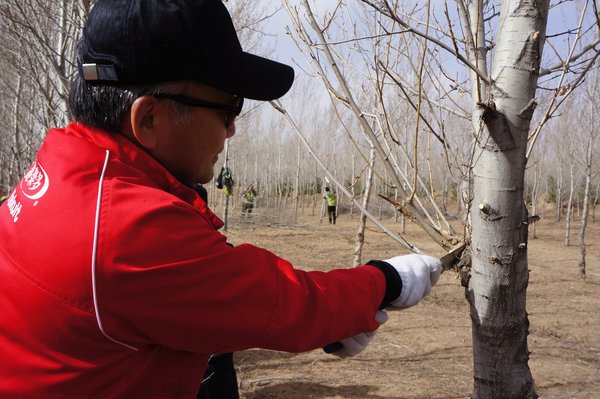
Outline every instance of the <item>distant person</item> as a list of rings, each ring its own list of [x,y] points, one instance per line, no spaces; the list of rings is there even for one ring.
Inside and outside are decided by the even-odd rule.
[[[253,185],[249,185],[246,191],[242,195],[243,202],[242,203],[242,216],[246,216],[252,213],[257,193]]]
[[[227,197],[232,196],[233,192],[234,179],[233,179],[231,170],[227,167],[222,167],[220,172],[216,180],[216,187],[219,189],[223,189],[224,195]]]
[[[323,272],[298,270],[290,262],[265,249],[245,243],[231,248],[220,231],[223,224],[192,186],[213,181],[215,166],[227,140],[236,133],[236,119],[242,111],[244,98],[266,101],[282,97],[294,81],[293,68],[243,51],[227,9],[221,0],[97,0],[84,26],[75,61],[77,71],[70,90],[69,107],[74,123],[48,131],[32,165],[0,211],[0,398],[39,399],[151,399],[192,399],[198,394],[210,355],[257,348],[300,353],[340,341],[336,356],[353,356],[365,349],[386,317],[385,308],[405,309],[418,303],[438,280],[442,269],[440,259],[414,254],[371,261],[366,265]],[[306,252],[308,265],[313,254]]]
[[[325,187],[325,192],[323,196],[324,201],[326,201],[327,205],[328,215],[330,225],[331,224],[336,224],[337,202],[335,192],[331,191],[329,187]]]

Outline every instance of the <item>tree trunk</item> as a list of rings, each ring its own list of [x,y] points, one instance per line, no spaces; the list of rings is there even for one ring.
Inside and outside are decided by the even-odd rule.
[[[567,205],[566,222],[565,235],[565,246],[569,247],[570,243],[570,236],[571,224],[573,209],[573,200],[575,188],[575,178],[573,168],[573,164],[571,160],[570,175],[570,191],[568,200]]]
[[[556,204],[555,213],[555,221],[558,222],[561,220],[563,207],[562,206],[563,187],[564,181],[562,175],[562,162],[559,162],[559,170],[556,182],[556,194],[555,198]]]
[[[541,176],[541,167],[539,171],[537,166],[533,171],[533,184],[531,190],[531,215],[537,215],[537,209],[539,188],[540,184]],[[529,229],[532,236],[535,240],[537,238],[536,233],[536,225],[534,222]]]
[[[321,204],[319,223],[322,223],[326,209],[326,200],[322,197]],[[322,184],[321,191],[321,196],[323,196],[325,189],[326,186],[329,186],[329,182],[327,178],[328,177],[324,177]]]
[[[473,77],[474,112],[473,120],[479,141],[473,172],[474,191],[473,204],[470,211],[472,223],[472,266],[467,295],[471,308],[474,367],[474,399],[502,398],[537,398],[532,376],[528,364],[529,355],[527,340],[529,323],[526,308],[526,293],[529,275],[527,259],[527,211],[523,194],[527,139],[531,118],[536,105],[534,101],[540,60],[545,39],[545,29],[549,4],[547,0],[531,1],[506,0],[502,2],[499,24],[501,28],[495,48],[494,63],[490,78],[493,83],[489,88],[489,94],[481,90],[477,78]],[[483,21],[483,14],[473,1],[470,15],[472,21]],[[476,34],[474,47],[479,55],[483,50],[483,36]],[[482,24],[471,30],[477,33]]]
[[[223,216],[223,223],[224,221],[223,231],[226,232],[228,227],[228,222],[229,200],[229,195],[225,195],[224,201]],[[227,168],[228,166],[229,143],[228,141],[229,140],[225,140],[224,157],[224,167]]]
[[[586,253],[585,234],[588,222],[589,215],[591,194],[592,166],[593,144],[593,134],[591,131],[586,154],[586,164],[585,183],[583,203],[583,208],[580,228],[579,233],[579,241],[580,255],[578,264],[579,268],[579,278],[586,279]]]
[[[352,193],[352,197],[350,202],[349,217],[351,219],[353,218],[354,212],[354,206],[353,202],[355,198],[356,192],[356,187],[355,187],[358,181],[356,178],[356,150],[357,149],[353,148],[352,157],[351,170],[351,174],[350,185],[351,183],[350,192]]]
[[[364,234],[367,218],[365,214],[361,212],[359,221],[359,225],[355,240],[355,247],[353,261],[353,266],[358,266],[362,264],[362,249],[364,242]],[[370,157],[368,171],[368,175],[366,179],[362,205],[364,209],[368,209],[370,195],[373,179],[376,151],[372,146],[370,153]]]
[[[594,151],[594,138],[596,133],[593,128],[589,130],[589,134],[587,150],[585,156],[585,186],[583,196],[583,212],[581,218],[581,225],[579,228],[579,276],[584,280],[586,276],[585,267],[586,262],[585,259],[586,252],[585,237],[585,230],[586,230],[590,213],[590,204],[592,197],[591,189],[592,187],[592,162]],[[590,115],[591,119],[591,126],[594,126],[594,106],[596,105],[595,96],[596,81],[594,81],[592,94],[589,100],[591,105]]]
[[[293,200],[294,208],[294,221],[297,222],[298,216],[298,212],[300,196],[300,180],[301,158],[301,145],[302,144],[298,143],[297,152],[297,158],[296,173],[294,187],[294,202]]]
[[[18,181],[18,177],[22,174],[26,162],[22,157],[22,148],[19,118],[21,103],[21,97],[22,91],[21,87],[22,77],[20,73],[17,79],[16,96],[13,111],[13,120],[12,127],[14,140],[13,151],[14,159],[16,164],[12,171],[9,181]]]
[[[598,203],[600,191],[600,183],[598,183],[596,184],[595,193],[593,199],[591,202],[592,219],[592,223],[595,222],[595,212],[597,203]]]

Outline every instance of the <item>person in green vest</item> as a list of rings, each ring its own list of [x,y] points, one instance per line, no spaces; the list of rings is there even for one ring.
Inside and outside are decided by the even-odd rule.
[[[243,200],[242,207],[242,216],[246,216],[248,214],[252,213],[253,208],[254,206],[254,202],[257,195],[257,193],[253,186],[254,185],[249,185],[247,189],[242,195]]]
[[[323,199],[327,201],[328,212],[329,222],[331,224],[336,224],[336,215],[337,201],[335,193],[328,187],[325,187],[325,193],[323,197]]]
[[[231,171],[228,167],[224,166],[221,169],[219,176],[217,177],[216,184],[217,188],[223,190],[225,196],[228,197],[233,194],[232,189],[234,182]]]

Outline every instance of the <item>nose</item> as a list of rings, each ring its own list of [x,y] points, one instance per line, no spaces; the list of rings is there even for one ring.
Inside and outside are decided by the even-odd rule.
[[[236,124],[234,120],[229,127],[227,127],[226,133],[226,137],[229,138],[233,137],[235,135],[236,129]]]

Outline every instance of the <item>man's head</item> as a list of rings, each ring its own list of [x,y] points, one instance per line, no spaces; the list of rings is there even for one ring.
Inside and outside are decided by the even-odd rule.
[[[221,0],[98,0],[92,10],[85,26],[78,50],[77,62],[79,71],[71,89],[70,102],[71,111],[75,120],[101,129],[122,133],[138,142],[154,157],[179,177],[191,183],[208,181],[212,176],[212,164],[210,174],[207,168],[224,145],[219,142],[235,132],[233,121],[240,111],[243,98],[266,100],[278,98],[288,91],[293,81],[294,73],[291,67],[244,52],[240,45],[230,17]],[[193,158],[203,158],[206,165],[195,165],[201,171],[193,171]],[[174,133],[184,127],[191,131],[181,136]],[[171,124],[153,122],[165,122],[168,117]],[[181,140],[193,140],[188,145]],[[192,150],[201,152],[189,154]],[[220,124],[211,123],[219,120]]]

